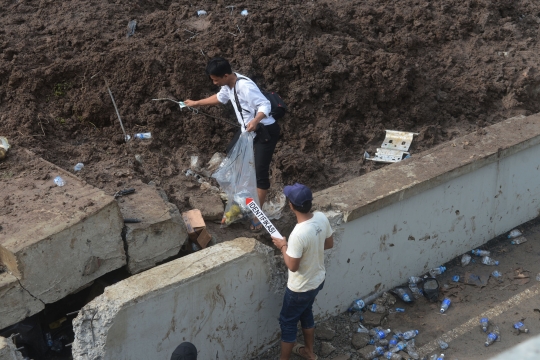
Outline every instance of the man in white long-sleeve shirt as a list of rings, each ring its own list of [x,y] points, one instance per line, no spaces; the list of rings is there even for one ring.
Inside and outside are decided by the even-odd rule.
[[[261,207],[263,206],[270,185],[269,176],[269,167],[280,133],[279,125],[270,113],[271,109],[270,101],[265,97],[255,83],[250,79],[238,73],[233,73],[229,62],[223,58],[214,58],[207,64],[206,71],[214,84],[221,87],[220,91],[216,94],[204,99],[196,101],[192,100],[185,100],[186,105],[192,107],[225,104],[231,101],[241,128],[234,137],[227,149],[228,152],[237,140],[240,133],[245,131],[252,132],[257,130],[259,124],[264,127],[259,129],[254,141],[255,166],[257,181],[257,191]],[[263,229],[258,219],[253,219],[251,227],[252,231],[257,232]]]

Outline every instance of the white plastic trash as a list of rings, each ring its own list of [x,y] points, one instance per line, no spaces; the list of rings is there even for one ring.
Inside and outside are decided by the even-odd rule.
[[[57,186],[61,187],[65,185],[65,181],[59,176],[58,176],[54,178],[54,182]]]
[[[241,15],[244,16],[248,16],[248,11],[249,10],[245,9],[241,11]]]
[[[78,171],[82,170],[82,169],[84,166],[84,164],[82,163],[77,163],[74,167],[74,171]]]
[[[201,16],[203,16],[207,15],[207,12],[205,10],[199,10],[198,9],[197,14],[199,17]]]
[[[518,237],[522,235],[522,233],[517,229],[515,229],[509,232],[511,233],[508,234],[508,238],[510,239]]]

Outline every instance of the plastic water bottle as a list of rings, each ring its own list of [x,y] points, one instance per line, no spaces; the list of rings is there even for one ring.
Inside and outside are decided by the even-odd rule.
[[[390,351],[391,352],[396,353],[403,350],[407,347],[407,343],[403,341],[399,341]]]
[[[385,349],[382,347],[376,347],[375,350],[367,354],[367,358],[369,359],[373,359],[379,356],[384,354]]]
[[[151,133],[149,132],[147,133],[138,133],[134,135],[135,138],[140,139],[151,139]]]
[[[445,356],[446,355],[442,354],[435,360],[444,360]]]
[[[500,333],[498,327],[496,327],[493,331],[488,334],[485,344],[486,347],[492,344],[493,342],[498,341],[499,341],[500,335]]]
[[[444,300],[442,302],[440,312],[442,314],[447,311],[451,303],[451,300],[448,298],[444,298]]]
[[[433,278],[445,272],[446,271],[446,267],[442,266],[440,266],[429,270],[429,273]]]
[[[383,330],[379,329],[376,329],[373,334],[370,330],[370,334],[374,337],[375,341],[378,341],[386,338],[387,336],[391,331],[390,329]]]
[[[410,357],[416,360],[420,358],[420,357],[416,349],[415,343],[415,339],[413,338],[407,342],[407,346],[405,351],[409,354]]]
[[[199,17],[207,15],[207,12],[204,10],[198,10],[197,12],[197,16],[199,16]]]
[[[489,319],[486,317],[480,319],[480,323],[483,331],[486,333],[489,325]]]
[[[369,330],[365,327],[363,325],[359,324],[359,328],[357,329],[357,333],[369,333]]]
[[[74,167],[74,171],[78,171],[82,170],[82,169],[84,166],[84,164],[82,163],[77,163]]]
[[[48,346],[51,347],[53,346],[53,342],[52,337],[50,333],[46,333],[46,341]]]
[[[436,354],[432,355],[431,355],[429,359],[430,360],[437,360],[438,355]]]
[[[418,330],[410,330],[408,331],[407,331],[402,334],[402,338],[405,340],[409,340],[415,337],[419,332]]]
[[[65,181],[59,176],[58,176],[54,178],[54,182],[57,186],[61,187],[65,185]]]
[[[490,252],[486,250],[474,249],[476,250],[472,250],[472,254],[480,257],[487,256],[491,255],[490,254]]]
[[[410,302],[412,301],[408,293],[402,288],[397,288],[393,291],[405,302]]]
[[[355,299],[350,307],[349,307],[348,311],[351,312],[361,311],[365,306],[365,304],[363,300],[359,299],[356,300]]]
[[[391,348],[395,347],[397,345],[398,341],[398,340],[395,336],[395,334],[390,340],[389,338],[389,342],[388,347]]]
[[[248,16],[248,14],[249,14],[247,9],[243,9],[245,10],[242,10],[240,14],[243,16]]]
[[[509,239],[516,238],[522,235],[522,233],[517,229],[515,229],[509,232],[508,237]]]
[[[510,242],[512,243],[510,244],[516,245],[521,244],[527,241],[527,239],[525,237],[521,236],[517,238],[516,238]]]
[[[525,328],[525,326],[522,322],[518,322],[513,325],[513,326],[518,332],[529,333],[529,329]]]
[[[464,254],[461,259],[461,265],[464,266],[468,265],[469,264],[471,260],[471,256],[468,254]]]
[[[375,304],[370,305],[372,306],[368,306],[368,310],[374,313],[376,313],[383,314],[387,312],[387,308],[383,306]]]
[[[447,349],[449,345],[441,339],[438,339],[437,342],[441,349],[443,350]]]
[[[499,265],[499,261],[497,261],[493,259],[488,256],[484,256],[482,259],[482,263],[486,265]]]
[[[413,276],[409,278],[409,284],[418,284],[422,282],[424,280],[420,277],[417,277]]]
[[[390,308],[389,313],[404,313],[405,311],[405,309],[403,308],[397,308],[393,309],[391,309]]]
[[[423,296],[423,293],[416,283],[409,283],[409,289],[410,289],[412,293],[414,298],[417,299]]]
[[[395,353],[390,352],[392,351],[387,351],[389,352],[384,353],[383,357],[386,359],[395,360],[401,360],[404,358],[400,355]]]
[[[452,281],[457,282],[459,282],[460,277],[458,276],[460,275],[455,275],[454,277],[453,275]]]

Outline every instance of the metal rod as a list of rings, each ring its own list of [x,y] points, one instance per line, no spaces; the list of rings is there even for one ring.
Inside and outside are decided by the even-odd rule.
[[[77,311],[71,312],[66,314],[66,316],[75,315],[73,314],[77,314],[81,311],[79,310]]]
[[[104,77],[106,85],[112,101],[118,118],[124,135],[124,140],[127,141],[127,135],[124,128],[116,103],[112,93],[108,85],[108,82]]]

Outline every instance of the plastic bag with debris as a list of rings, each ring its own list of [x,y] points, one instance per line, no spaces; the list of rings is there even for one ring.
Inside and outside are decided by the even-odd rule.
[[[227,202],[222,220],[222,227],[226,227],[235,222],[245,219],[249,219],[253,217],[251,211],[246,205],[246,198],[253,198],[259,206],[260,205],[257,193],[256,176],[254,163],[253,140],[253,133],[247,132],[243,132],[234,146],[220,165],[216,172],[212,175],[217,181],[222,189],[227,195]]]

